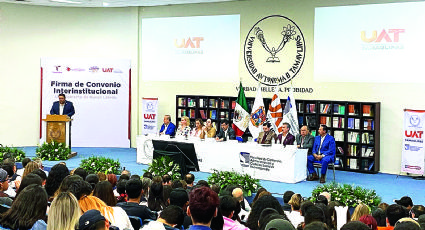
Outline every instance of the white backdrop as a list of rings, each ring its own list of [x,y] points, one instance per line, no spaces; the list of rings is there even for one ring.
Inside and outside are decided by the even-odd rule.
[[[42,77],[41,119],[45,118],[50,112],[53,102],[58,100],[58,94],[63,92],[66,96],[66,100],[73,102],[76,114],[72,117],[71,142],[72,147],[130,147],[129,132],[130,69],[130,60],[126,59],[95,59],[73,58],[41,58]],[[41,127],[43,132],[46,127]]]

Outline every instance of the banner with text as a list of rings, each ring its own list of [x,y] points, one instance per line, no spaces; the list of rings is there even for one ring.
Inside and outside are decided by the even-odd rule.
[[[130,80],[131,63],[129,59],[97,59],[75,58],[41,58],[42,81],[41,114],[40,119],[44,119],[49,112],[54,101],[58,101],[58,96],[61,92],[66,95],[66,100],[70,101],[74,104],[75,112],[72,123],[71,133],[72,147],[130,147]],[[45,127],[41,127],[42,131],[44,132]]]
[[[147,134],[151,133],[156,134],[157,132],[157,116],[158,102],[158,98],[143,98],[142,101],[142,110],[143,118],[142,123],[143,127],[142,130],[142,134]]]
[[[424,174],[424,158],[425,160],[424,151],[424,138],[423,136],[424,132],[425,110],[405,110],[404,115],[404,124],[403,143],[401,165],[401,171],[414,174]]]

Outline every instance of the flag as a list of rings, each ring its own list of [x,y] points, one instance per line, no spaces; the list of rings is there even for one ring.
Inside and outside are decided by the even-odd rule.
[[[275,92],[272,98],[272,100],[269,106],[269,109],[267,113],[267,119],[270,123],[274,131],[278,136],[282,131],[282,127],[281,123],[283,119],[282,107],[280,99],[278,95],[278,93],[279,87],[275,87]]]
[[[263,99],[262,97],[260,83],[257,90],[257,94],[255,98],[254,104],[252,108],[249,125],[250,134],[251,133],[254,140],[257,138],[259,134],[262,130],[262,127],[263,123],[267,120],[266,116]]]
[[[250,116],[248,112],[248,107],[245,96],[243,87],[241,82],[240,84],[238,98],[237,97],[234,113],[232,128],[235,130],[235,133],[237,137],[241,137],[245,131],[248,126]]]
[[[281,122],[286,122],[290,124],[291,127],[290,132],[291,134],[295,136],[299,134],[299,127],[297,113],[296,105],[295,100],[293,94],[293,88],[291,84],[291,87],[290,92],[287,99],[283,113],[283,121]]]

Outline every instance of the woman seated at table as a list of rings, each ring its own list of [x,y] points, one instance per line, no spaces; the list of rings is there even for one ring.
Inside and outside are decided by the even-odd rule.
[[[195,121],[195,126],[191,132],[191,136],[194,137],[198,137],[199,139],[202,132],[203,132],[202,127],[203,127],[203,123],[202,119],[198,118]]]
[[[207,119],[205,126],[202,127],[203,132],[201,133],[200,137],[201,139],[210,138],[214,138],[216,135],[216,130],[213,126],[212,124],[212,120],[211,119]]]
[[[190,120],[187,116],[183,116],[181,119],[181,121],[178,128],[176,132],[176,137],[180,136],[187,137],[189,136],[191,131],[190,124]]]

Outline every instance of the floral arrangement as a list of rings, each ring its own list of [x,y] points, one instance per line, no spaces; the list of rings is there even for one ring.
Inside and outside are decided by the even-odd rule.
[[[120,174],[121,172],[121,166],[119,161],[113,159],[100,156],[92,156],[88,158],[81,160],[80,167],[86,170],[87,172],[92,173],[104,172],[106,174]]]
[[[6,147],[8,146],[2,147],[4,146],[0,144],[0,161],[3,161],[4,158],[14,157],[15,162],[19,162],[26,157],[26,156],[25,152],[21,150],[14,147]]]
[[[333,182],[326,184],[317,186],[312,192],[312,197],[309,199],[313,202],[316,200],[320,193],[327,192],[331,194],[331,200],[336,201],[340,203],[345,206],[355,207],[357,204],[362,203],[368,205],[370,208],[378,206],[382,199],[376,194],[375,190],[371,189],[366,189],[359,186],[355,186],[347,184],[340,184]]]
[[[36,156],[42,160],[57,161],[62,160],[66,160],[68,159],[71,152],[70,148],[63,143],[55,142],[57,141],[53,141],[49,143],[44,143],[36,148]]]
[[[149,168],[143,171],[145,172],[149,172],[154,176],[161,176],[161,177],[166,174],[170,175],[172,179],[172,180],[181,179],[180,165],[174,163],[170,157],[166,156],[162,156],[159,158],[154,159],[151,161],[153,162],[148,164]]]
[[[241,186],[244,192],[244,196],[250,196],[255,192],[261,187],[259,181],[259,179],[252,178],[250,175],[246,174],[241,174],[237,172],[233,171],[219,171],[215,169],[214,169],[212,174],[208,178],[208,182],[211,184],[216,184],[223,188],[228,185],[234,185]]]

